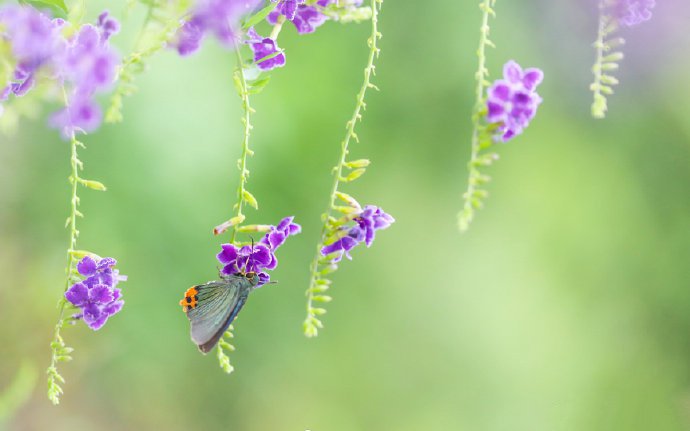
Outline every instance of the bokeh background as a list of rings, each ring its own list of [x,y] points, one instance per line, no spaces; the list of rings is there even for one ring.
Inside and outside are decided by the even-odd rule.
[[[260,202],[260,212],[249,212],[249,222],[272,223],[293,213],[305,230],[281,248],[275,284],[255,292],[237,321],[233,375],[223,375],[214,356],[202,357],[189,339],[188,322],[177,303],[186,287],[214,278],[220,239],[211,235],[211,228],[228,217],[234,199],[241,134],[239,102],[232,85],[233,56],[211,40],[198,55],[183,59],[169,51],[156,56],[138,80],[139,92],[124,103],[125,122],[85,138],[85,176],[105,182],[108,193],[83,190],[80,247],[117,258],[129,280],[123,287],[127,306],[98,333],[78,324],[63,331],[76,359],[61,366],[66,391],[58,408],[45,397],[45,376],[56,303],[63,289],[68,201],[68,146],[45,127],[46,116],[56,105],[37,107],[34,118],[22,119],[16,132],[0,136],[0,391],[7,387],[20,370],[28,398],[12,407],[0,426],[12,430],[458,430],[690,430],[690,60],[690,6],[682,1],[659,1],[652,20],[623,34],[629,41],[607,120],[597,122],[589,117],[592,47],[596,26],[593,2],[497,1],[489,63],[494,78],[508,59],[545,70],[540,113],[524,135],[499,148],[501,160],[491,168],[490,197],[467,235],[457,233],[456,218],[466,180],[480,11],[474,1],[439,0],[428,2],[386,0],[381,16],[382,50],[376,81],[382,92],[373,93],[352,154],[374,162],[365,177],[344,189],[366,203],[378,204],[397,218],[395,226],[378,234],[374,247],[360,250],[337,272],[323,332],[311,341],[302,336],[308,271],[346,119],[350,116],[366,56],[367,25],[328,23],[312,35],[300,36],[286,27],[279,42],[288,52],[288,64],[253,101],[256,110],[250,188]],[[113,40],[123,53],[128,52],[145,10],[138,5],[123,23],[125,31]],[[88,15],[94,18],[106,2],[89,2]],[[112,13],[121,17],[125,2],[107,3]]]

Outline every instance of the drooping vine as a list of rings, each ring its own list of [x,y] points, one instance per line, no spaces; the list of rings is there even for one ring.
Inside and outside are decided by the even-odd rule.
[[[471,155],[468,164],[468,181],[466,190],[463,194],[463,207],[458,216],[458,227],[461,232],[466,232],[475,216],[475,211],[481,208],[488,192],[484,187],[490,180],[489,176],[483,173],[483,168],[490,166],[498,159],[498,154],[491,149],[498,142],[506,142],[521,134],[536,114],[537,109],[542,100],[536,92],[536,87],[542,82],[543,74],[541,70],[534,68],[524,70],[514,61],[509,61],[504,65],[503,78],[492,82],[488,81],[489,72],[486,66],[486,48],[495,46],[489,38],[490,28],[488,23],[490,16],[495,17],[495,0],[482,0],[479,6],[482,13],[482,22],[480,28],[480,40],[477,52],[478,68],[475,74],[476,83],[475,90],[475,104],[472,115]]]
[[[9,41],[11,60],[3,60],[2,67],[13,66],[12,72],[0,94],[0,102],[9,103],[32,92],[38,81],[53,85],[56,93],[62,94],[62,108],[50,116],[49,125],[58,130],[62,138],[69,143],[69,215],[65,224],[69,234],[66,252],[67,256],[65,284],[58,302],[58,317],[50,344],[51,357],[47,372],[48,397],[54,405],[59,403],[65,381],[58,369],[58,364],[72,359],[73,348],[66,344],[62,333],[66,323],[82,322],[95,331],[103,327],[110,317],[118,313],[124,304],[117,284],[126,279],[114,268],[116,261],[111,258],[101,258],[96,253],[78,248],[78,218],[84,217],[79,208],[81,187],[104,192],[106,188],[101,182],[84,178],[81,173],[85,167],[78,154],[79,148],[86,148],[77,135],[95,132],[102,122],[101,110],[95,95],[106,90],[114,81],[119,57],[109,43],[110,37],[119,32],[119,23],[106,12],[100,14],[95,24],[81,24],[86,10],[83,1],[77,0],[68,12],[65,2],[48,2],[57,15],[68,17],[51,19],[48,13],[24,5],[10,5],[0,8],[0,35],[3,41]]]
[[[302,327],[307,337],[315,337],[323,326],[320,316],[326,313],[326,309],[319,305],[331,301],[331,297],[325,294],[332,282],[328,276],[337,269],[343,255],[351,259],[349,252],[357,245],[363,243],[370,246],[374,238],[374,232],[379,229],[385,229],[395,220],[380,208],[370,205],[363,208],[354,198],[340,190],[341,183],[351,182],[361,177],[371,162],[367,159],[349,160],[349,146],[352,140],[359,141],[355,129],[357,124],[362,118],[362,113],[366,107],[365,99],[368,89],[378,89],[372,82],[375,71],[375,60],[379,55],[378,41],[382,37],[378,27],[378,14],[383,0],[371,0],[371,32],[367,42],[369,49],[369,55],[364,69],[362,85],[357,95],[354,111],[346,126],[346,133],[341,145],[341,149],[338,161],[333,170],[333,180],[327,208],[322,215],[322,226],[320,239],[316,247],[316,252],[310,267],[310,280],[307,292],[307,315]]]
[[[632,27],[652,18],[651,10],[655,4],[655,0],[599,0],[598,6],[599,16],[597,38],[593,45],[596,53],[595,62],[592,68],[594,80],[590,87],[593,94],[593,102],[591,106],[591,113],[594,118],[600,119],[604,118],[608,109],[607,97],[613,94],[613,87],[620,82],[613,74],[619,67],[619,62],[625,57],[621,50],[625,42],[624,37],[614,37],[621,27]]]

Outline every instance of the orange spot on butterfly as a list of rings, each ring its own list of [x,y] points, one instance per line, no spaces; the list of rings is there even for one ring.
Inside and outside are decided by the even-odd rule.
[[[183,311],[186,312],[196,307],[197,305],[198,299],[197,297],[198,291],[197,287],[191,287],[185,292],[184,297],[179,303],[183,308]]]

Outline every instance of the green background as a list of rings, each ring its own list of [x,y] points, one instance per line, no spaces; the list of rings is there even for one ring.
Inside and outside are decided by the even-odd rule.
[[[366,176],[343,190],[396,216],[396,224],[377,235],[374,247],[357,249],[336,275],[321,336],[308,340],[302,335],[309,262],[313,254],[346,119],[350,116],[367,53],[368,25],[327,23],[313,35],[298,36],[290,25],[281,34],[280,45],[287,50],[288,66],[274,72],[268,88],[253,99],[255,110],[249,188],[260,202],[260,212],[249,210],[249,223],[272,223],[293,214],[304,230],[279,250],[280,265],[272,277],[280,283],[256,290],[237,321],[233,375],[223,375],[214,356],[202,357],[190,341],[188,322],[177,303],[187,288],[217,275],[215,255],[223,238],[212,237],[211,228],[229,217],[235,194],[241,137],[239,102],[231,83],[234,56],[209,39],[198,54],[185,59],[168,50],[155,57],[137,81],[139,92],[125,101],[125,122],[84,138],[85,177],[104,181],[109,192],[82,191],[79,247],[116,258],[129,280],[123,286],[126,308],[97,333],[80,324],[62,332],[76,359],[59,367],[67,381],[59,408],[46,399],[44,370],[50,358],[49,343],[63,286],[68,205],[68,145],[44,125],[55,104],[36,109],[36,118],[22,120],[16,134],[3,135],[0,153],[0,389],[7,386],[23,363],[38,374],[29,399],[2,425],[12,430],[437,430],[690,430],[690,199],[690,96],[687,22],[690,8],[680,2],[659,2],[653,20],[624,33],[629,41],[607,120],[589,118],[591,67],[597,20],[585,2],[497,2],[491,35],[498,48],[487,53],[492,78],[508,59],[544,69],[546,78],[538,90],[545,101],[527,133],[498,148],[501,158],[491,169],[490,196],[467,235],[457,233],[456,218],[466,181],[480,12],[474,2],[386,0],[381,14],[382,50],[375,81],[382,92],[373,92],[351,156],[373,160]],[[126,54],[144,13],[138,5],[113,41]],[[89,18],[101,10],[89,2]],[[108,6],[119,17],[123,6]]]

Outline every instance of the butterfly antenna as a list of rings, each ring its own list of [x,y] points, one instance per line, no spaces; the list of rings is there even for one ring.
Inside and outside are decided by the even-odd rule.
[[[251,246],[250,253],[247,257],[245,261],[244,270],[241,272],[246,273],[248,272],[248,266],[251,259],[252,254],[253,256],[254,246],[254,241],[252,237],[250,237],[251,239]]]

